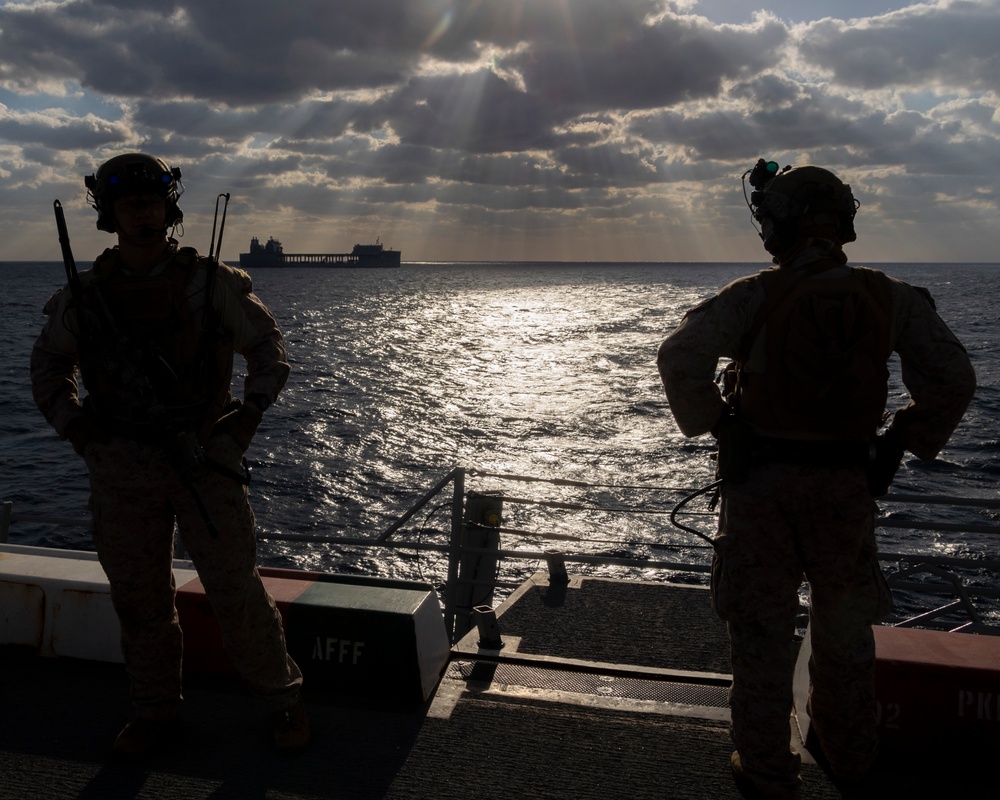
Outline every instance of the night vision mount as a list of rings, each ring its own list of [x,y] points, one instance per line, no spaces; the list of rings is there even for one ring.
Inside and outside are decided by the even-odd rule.
[[[780,169],[779,164],[774,161],[766,161],[761,157],[752,169],[746,171],[742,177],[746,180],[749,175],[749,181],[754,190],[763,190],[764,186],[772,179],[782,172],[786,171],[791,168],[787,165],[784,169]]]
[[[741,177],[743,188],[744,198],[755,222],[760,222],[760,208],[764,201],[764,187],[778,175],[789,170],[790,166],[780,167],[778,163],[760,158],[753,168],[747,170]],[[752,190],[748,195],[746,186],[748,179]]]

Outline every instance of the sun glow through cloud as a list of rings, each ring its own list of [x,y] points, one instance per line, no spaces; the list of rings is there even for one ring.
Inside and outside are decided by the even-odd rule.
[[[435,43],[448,31],[451,26],[453,15],[453,10],[449,8],[442,12],[438,21],[422,44],[422,50],[428,50],[432,49]]]
[[[889,0],[870,13],[860,0],[837,5],[773,0],[760,9],[714,0],[510,0],[375,0],[358,6],[307,0],[285,7],[272,0],[220,0],[209,5],[179,1],[162,10],[150,5],[112,20],[97,0],[64,3],[16,2],[0,6],[0,168],[9,189],[0,203],[10,257],[54,255],[46,222],[36,213],[58,192],[88,249],[104,246],[80,191],[80,176],[125,148],[151,150],[184,168],[191,211],[206,207],[219,190],[233,191],[232,246],[269,227],[302,251],[327,247],[330,230],[377,230],[405,247],[412,259],[746,260],[760,255],[742,203],[738,176],[760,156],[788,163],[819,163],[845,175],[863,201],[856,258],[991,260],[997,248],[1000,83],[995,43],[1000,39],[1000,0],[905,2]],[[953,227],[948,243],[931,234],[942,217]],[[188,234],[202,236],[203,214],[189,213]]]

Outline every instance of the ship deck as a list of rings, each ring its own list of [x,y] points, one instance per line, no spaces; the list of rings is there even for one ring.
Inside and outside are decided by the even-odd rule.
[[[310,798],[425,800],[567,797],[585,799],[739,798],[729,772],[730,747],[726,701],[728,646],[725,629],[710,609],[705,588],[572,577],[569,586],[551,585],[538,574],[517,590],[496,613],[504,647],[484,650],[475,628],[457,645],[435,696],[426,704],[404,706],[340,697],[319,685],[305,688],[315,735],[309,750],[298,757],[279,757],[269,749],[264,712],[235,680],[216,676],[187,675],[182,733],[167,749],[139,762],[118,761],[109,746],[130,712],[124,668],[119,664],[40,658],[11,650],[0,652],[0,797],[4,800],[198,800],[303,800]],[[877,797],[981,797],[976,765],[888,752],[867,786],[850,791],[838,789],[806,752],[802,798]]]

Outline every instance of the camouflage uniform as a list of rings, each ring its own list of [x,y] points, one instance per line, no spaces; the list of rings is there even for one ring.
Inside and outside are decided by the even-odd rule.
[[[121,624],[123,653],[138,717],[152,719],[172,718],[181,700],[182,637],[174,602],[175,587],[172,570],[174,524],[192,558],[222,630],[226,649],[246,684],[275,711],[297,703],[302,674],[287,653],[279,612],[263,586],[256,568],[255,522],[244,485],[233,477],[241,468],[242,448],[228,433],[211,428],[224,407],[231,404],[232,352],[241,353],[248,364],[243,396],[259,395],[273,402],[289,373],[282,338],[273,317],[252,292],[248,274],[220,264],[212,293],[212,305],[221,335],[211,341],[212,357],[218,365],[214,385],[200,390],[210,401],[207,419],[200,420],[200,436],[207,458],[232,474],[200,469],[195,478],[179,469],[168,447],[150,427],[129,425],[108,415],[84,413],[77,391],[76,370],[87,358],[85,338],[81,336],[78,303],[66,287],[46,304],[47,322],[32,351],[31,376],[36,403],[61,436],[86,417],[100,432],[80,447],[90,474],[93,540],[110,583],[112,599]],[[191,251],[179,253],[172,247],[166,260],[149,276],[155,278],[185,259],[192,274],[183,294],[186,324],[198,335],[205,310],[206,262]],[[91,394],[108,392],[97,369],[84,367],[84,380]],[[99,268],[112,277],[122,271],[114,249],[98,260]],[[84,288],[97,279],[96,268],[80,274]]]
[[[877,754],[874,708],[874,643],[870,624],[889,609],[889,595],[878,566],[874,528],[874,507],[863,466],[785,463],[779,459],[753,463],[744,482],[725,482],[713,571],[713,603],[730,630],[733,679],[731,694],[732,736],[746,774],[778,796],[794,793],[800,757],[790,749],[789,715],[792,707],[793,641],[799,589],[804,575],[809,585],[811,646],[809,711],[825,752],[836,772],[862,774]],[[895,413],[891,427],[905,448],[923,459],[934,459],[958,423],[975,389],[975,376],[965,350],[937,314],[927,294],[895,279],[891,280],[890,340],[901,361],[903,379],[912,400]],[[684,435],[695,436],[712,430],[728,409],[714,378],[720,358],[740,359],[745,337],[766,297],[758,275],[737,280],[691,311],[660,347],[658,365],[672,413]],[[746,360],[758,378],[767,378],[762,331]],[[808,255],[795,266],[809,266]]]

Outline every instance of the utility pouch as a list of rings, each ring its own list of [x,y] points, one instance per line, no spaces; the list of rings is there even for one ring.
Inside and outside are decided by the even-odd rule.
[[[721,552],[716,551],[712,559],[710,578],[710,603],[712,609],[721,620],[728,621],[730,614],[729,596],[727,589],[725,572],[724,557]]]
[[[893,609],[894,605],[891,589],[878,561],[877,556],[873,561],[874,582],[876,587],[877,599],[877,605],[874,617],[872,622],[882,619],[889,615]]]
[[[177,462],[177,466],[185,480],[194,480],[202,477],[207,472],[205,453],[194,432],[182,431],[174,436],[174,452]]]
[[[875,498],[886,495],[899,468],[904,454],[904,449],[895,431],[890,430],[874,439],[874,456],[866,466],[869,493]]]
[[[713,432],[717,439],[719,448],[717,458],[716,477],[731,484],[743,483],[747,478],[753,461],[753,452],[754,434],[746,423],[734,416],[726,416],[717,425]]]

